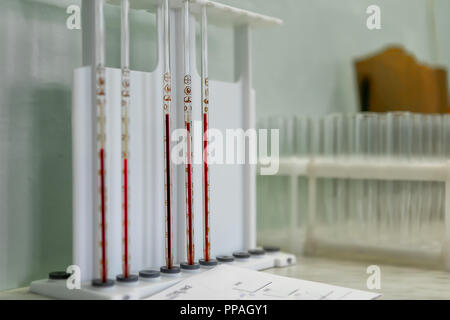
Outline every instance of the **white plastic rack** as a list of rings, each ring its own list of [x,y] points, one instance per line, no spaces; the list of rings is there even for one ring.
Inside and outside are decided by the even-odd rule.
[[[98,211],[93,197],[97,192],[94,179],[97,175],[95,162],[96,120],[93,86],[95,58],[95,0],[82,0],[83,67],[74,70],[72,129],[73,133],[73,263],[81,268],[82,290],[70,290],[66,288],[66,281],[46,279],[33,282],[29,288],[32,292],[56,298],[79,299],[126,299],[145,298],[192,274],[183,270],[179,276],[170,277],[165,275],[148,281],[141,278],[134,284],[116,283],[112,288],[98,288],[91,285],[92,279],[97,278],[99,273],[95,252],[97,227],[95,217]],[[158,270],[164,263],[165,243],[163,121],[162,109],[163,41],[162,2],[158,0],[130,0],[131,9],[155,12],[157,19],[158,60],[156,68],[152,72],[130,71],[129,143],[130,227],[129,232],[131,273],[136,274],[141,270]],[[191,0],[192,22],[198,17],[201,6],[207,6],[208,19],[211,24],[225,25],[234,29],[235,82],[210,81],[210,126],[224,132],[228,128],[255,128],[255,94],[252,83],[251,27],[278,26],[281,20],[209,1]],[[211,165],[211,256],[228,255],[234,252],[256,248],[256,165]],[[121,69],[106,67],[105,74],[106,118],[105,122],[107,183],[106,195],[108,208],[106,244],[108,272],[108,278],[113,279],[121,273],[122,258],[121,227]],[[169,0],[172,84],[172,129],[183,127],[183,49],[184,45],[181,0]],[[185,251],[184,166],[173,166],[174,259],[176,265],[185,260]],[[295,256],[279,252],[234,261],[235,265],[258,270],[295,264]],[[196,67],[196,49],[192,44],[190,56],[192,75],[192,93],[193,121],[199,121],[201,114],[201,79]],[[202,256],[202,200],[200,196],[194,196],[195,258],[197,262]],[[202,194],[201,166],[194,167],[194,195]],[[109,5],[119,5],[119,0],[106,0]],[[195,30],[191,30],[190,41],[195,44]]]
[[[68,289],[66,279],[56,280],[46,279],[35,281],[30,285],[30,291],[36,293],[46,296],[59,299],[98,299],[115,300],[146,299],[159,292],[174,285],[187,277],[209,270],[208,268],[203,267],[194,271],[188,271],[184,270],[180,273],[173,275],[161,275],[157,277],[148,279],[140,277],[138,282],[128,284],[120,283],[108,288],[101,288],[93,287],[89,281],[81,284],[81,289]],[[287,254],[280,252],[267,253],[260,256],[254,256],[244,259],[235,258],[233,262],[227,262],[226,264],[253,270],[262,270],[277,267],[285,267],[296,263],[296,259],[295,255]]]

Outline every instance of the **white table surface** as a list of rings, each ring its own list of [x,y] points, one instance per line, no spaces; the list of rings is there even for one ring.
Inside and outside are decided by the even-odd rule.
[[[438,270],[429,270],[416,268],[378,264],[381,270],[381,290],[375,290],[383,295],[381,299],[450,299],[450,273]],[[348,287],[363,290],[367,290],[366,281],[369,276],[366,272],[367,268],[371,263],[356,261],[335,260],[323,258],[298,256],[297,265],[279,269],[274,268],[264,271],[270,273],[290,277]],[[17,289],[0,292],[0,299],[48,299],[28,292],[28,288],[21,288]]]

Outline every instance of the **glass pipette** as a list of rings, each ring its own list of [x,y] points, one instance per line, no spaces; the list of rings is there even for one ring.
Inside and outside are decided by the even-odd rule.
[[[107,204],[106,187],[106,152],[105,148],[106,134],[106,114],[105,110],[107,101],[105,95],[105,39],[104,16],[104,0],[96,0],[95,7],[95,26],[96,48],[95,74],[96,110],[97,157],[97,181],[98,195],[96,203],[100,217],[100,239],[99,243],[100,247],[100,279],[93,280],[93,286],[108,286],[114,283],[112,280],[108,280],[108,272],[107,267],[108,263],[107,256],[106,225]]]
[[[164,135],[165,177],[165,207],[166,211],[165,220],[165,225],[166,231],[165,235],[166,241],[166,266],[161,268],[162,273],[172,273],[175,271],[179,271],[179,269],[174,267],[173,262],[172,226],[172,189],[171,154],[171,142],[170,144],[171,132],[170,125],[171,121],[170,116],[171,94],[171,83],[170,54],[169,19],[169,7],[168,0],[164,0],[163,7],[163,24],[164,28],[163,33],[163,39],[164,43],[163,52],[164,63],[163,86],[163,107]]]
[[[129,130],[130,118],[129,120],[130,98],[130,63],[129,40],[129,0],[122,0],[121,3],[121,90],[122,142],[122,210],[123,228],[122,237],[123,235],[122,248],[123,257],[122,264],[122,274],[117,276],[117,280],[123,282],[130,282],[139,280],[137,275],[130,275],[130,240],[129,236],[130,222],[129,210],[130,206],[129,201],[129,140],[130,142]]]
[[[194,259],[195,255],[194,250],[194,236],[193,213],[193,183],[192,152],[191,148],[192,144],[192,137],[191,133],[192,127],[192,91],[191,84],[192,80],[190,72],[190,10],[190,0],[184,0],[184,55],[185,59],[184,66],[184,118],[186,134],[186,150],[185,179],[186,201],[186,224],[187,246],[187,265],[194,265]]]
[[[202,260],[201,259],[199,264],[213,266],[217,264],[216,260],[211,258],[210,219],[210,175],[208,161],[208,143],[209,107],[209,85],[208,62],[208,30],[207,9],[206,5],[203,5],[201,13],[201,44],[202,52],[201,79],[202,103],[201,101],[203,136],[202,142],[203,150],[202,154],[203,160],[203,170],[202,174],[203,180],[203,239],[203,246],[204,256]]]

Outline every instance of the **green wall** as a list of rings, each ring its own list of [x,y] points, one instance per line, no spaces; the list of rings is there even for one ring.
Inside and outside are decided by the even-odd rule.
[[[12,288],[25,285],[33,278],[42,277],[48,270],[62,268],[70,262],[71,252],[71,74],[73,68],[80,64],[79,54],[74,54],[80,50],[80,37],[65,29],[65,10],[40,4],[35,1],[1,0],[0,5],[0,188],[0,289]]]
[[[450,70],[450,41],[448,37],[450,6],[450,1],[446,0],[281,0],[274,1],[261,0],[219,0],[221,2],[281,18],[285,21],[283,26],[276,28],[255,30],[254,35],[254,83],[257,94],[258,116],[304,114],[315,116],[337,111],[357,111],[357,98],[353,65],[354,59],[372,53],[392,44],[399,44],[412,53],[422,62],[442,64]],[[366,27],[366,8],[373,4],[379,5],[381,9],[382,30],[369,31]]]

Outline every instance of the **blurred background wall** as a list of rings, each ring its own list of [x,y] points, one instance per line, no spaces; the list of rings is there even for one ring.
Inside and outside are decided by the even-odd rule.
[[[223,0],[222,2],[278,17],[284,20],[283,27],[254,31],[254,84],[257,91],[257,116],[304,114],[315,116],[337,111],[357,111],[358,101],[353,63],[356,58],[373,53],[391,45],[401,45],[421,62],[443,65],[449,70],[450,64],[450,42],[446,33],[449,27],[450,1],[444,0],[347,0],[343,1],[323,0],[280,0],[276,1],[256,0]],[[366,26],[366,8],[374,3],[381,8],[381,30],[368,30]]]
[[[71,217],[72,199],[71,177],[71,97],[72,69],[81,66],[81,31],[66,29],[66,7],[70,4],[80,4],[81,0],[1,0],[0,5],[0,290],[27,285],[33,279],[44,277],[49,270],[64,269],[71,261]],[[285,25],[271,29],[261,29],[254,32],[254,85],[257,92],[257,116],[304,114],[317,116],[336,111],[357,111],[358,101],[353,64],[354,60],[393,44],[402,46],[422,62],[450,67],[450,41],[447,35],[450,26],[447,17],[450,12],[450,0],[276,0],[219,0],[221,2],[283,19]],[[132,12],[132,47],[131,68],[148,72],[156,65],[155,30],[155,18],[153,14],[142,12]],[[210,72],[212,78],[231,81],[233,77],[233,31],[211,26],[210,35]],[[120,63],[119,41],[120,35],[119,8],[107,7],[107,65],[117,67]],[[380,5],[382,29],[371,31],[366,28],[366,8],[372,4]]]

